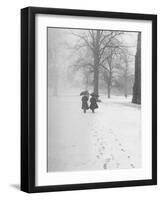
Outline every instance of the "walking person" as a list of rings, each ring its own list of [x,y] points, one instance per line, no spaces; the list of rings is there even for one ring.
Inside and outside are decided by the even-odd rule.
[[[88,97],[86,95],[82,97],[82,108],[84,112],[85,114],[87,109],[88,110],[89,109],[88,104]]]
[[[84,91],[83,93],[82,91],[80,95],[82,96],[81,102],[82,100],[82,108],[84,113],[87,113],[85,112],[89,109],[88,102],[89,96],[89,92],[88,91]]]
[[[92,114],[93,113],[96,111],[94,110],[98,108],[97,99],[96,94],[95,96],[92,92],[90,100],[90,107],[88,107],[92,110]]]

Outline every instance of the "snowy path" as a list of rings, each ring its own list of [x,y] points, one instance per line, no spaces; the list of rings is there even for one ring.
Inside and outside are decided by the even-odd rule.
[[[85,115],[80,108],[81,106],[80,97],[76,96],[67,96],[65,97],[49,97],[48,123],[48,171],[69,171],[86,170],[119,169],[136,168],[141,167],[141,130],[140,123],[141,117],[140,106],[130,104],[130,98],[126,100],[124,97],[118,98],[112,98],[111,100],[101,97],[102,102],[99,104],[99,108],[93,115],[89,110]]]

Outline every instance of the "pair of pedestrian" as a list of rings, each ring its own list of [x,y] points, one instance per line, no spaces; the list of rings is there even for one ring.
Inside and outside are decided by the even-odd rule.
[[[94,110],[98,108],[97,100],[97,96],[99,95],[95,95],[93,92],[91,95],[90,102],[90,106],[88,106],[89,94],[90,93],[86,93],[86,94],[82,96],[82,108],[84,113],[86,113],[86,112],[89,108],[92,112],[93,113],[96,111]]]

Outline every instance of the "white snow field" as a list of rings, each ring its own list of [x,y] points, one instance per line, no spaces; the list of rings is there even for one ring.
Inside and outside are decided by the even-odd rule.
[[[131,101],[131,97],[127,97],[129,98],[112,96],[110,100],[103,96],[99,97],[102,101],[99,106],[94,115],[89,109],[85,115],[81,109],[81,96],[70,96],[48,97],[48,159],[47,164],[48,168],[48,172],[69,171],[94,170],[128,169],[141,167],[141,106],[130,103]]]

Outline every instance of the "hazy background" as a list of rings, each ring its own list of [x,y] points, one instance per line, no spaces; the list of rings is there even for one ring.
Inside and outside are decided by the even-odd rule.
[[[68,94],[73,92],[78,93],[83,90],[93,90],[93,76],[92,68],[89,64],[93,64],[93,56],[90,48],[86,45],[81,37],[86,37],[91,43],[91,37],[89,34],[89,30],[77,29],[50,28],[49,28],[48,29],[48,85],[49,95],[58,95],[66,93]],[[123,49],[126,55],[123,58],[123,55],[120,56],[121,52],[118,53],[112,61],[112,73],[111,90],[111,94],[118,95],[125,95],[125,86],[127,95],[131,95],[134,81],[134,65],[138,32],[121,32],[121,34],[114,37],[114,45],[118,45]],[[101,93],[107,95],[108,91],[107,70],[100,66],[99,69],[99,89]],[[110,50],[106,49],[105,55],[108,55],[109,51]],[[109,34],[111,31],[104,31],[104,34]],[[105,66],[109,69],[108,63],[104,62]],[[116,38],[119,42],[115,41]],[[118,34],[116,31],[114,33]],[[119,48],[116,50],[119,51]]]
[[[140,110],[141,106],[132,103],[132,97],[134,81],[136,46],[137,48],[138,32],[131,32],[95,30],[72,29],[52,28],[48,28],[48,122],[48,155],[47,166],[48,172],[69,171],[96,170],[132,169],[141,167],[141,119]],[[99,107],[93,115],[89,109],[85,115],[81,108],[81,98],[80,93],[85,90],[99,94]]]

